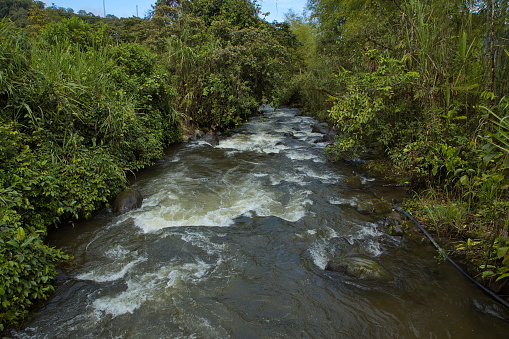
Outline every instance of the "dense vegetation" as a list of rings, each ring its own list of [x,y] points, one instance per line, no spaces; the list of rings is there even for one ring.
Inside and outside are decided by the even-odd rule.
[[[509,86],[509,10],[507,1],[445,0],[309,0],[309,13],[301,16],[293,14],[287,16],[292,29],[305,48],[302,52],[307,68],[295,78],[287,95],[288,101],[296,99],[310,112],[318,112],[337,127],[340,133],[337,143],[329,148],[331,156],[338,158],[351,158],[367,150],[385,160],[370,162],[373,170],[385,169],[385,175],[399,178],[400,184],[409,184],[418,194],[408,205],[409,210],[425,211],[417,217],[443,239],[454,237],[450,248],[473,264],[473,271],[488,284],[492,282],[507,283],[509,276]]]
[[[256,111],[260,103],[276,101],[285,78],[292,74],[296,62],[293,57],[297,42],[288,25],[267,22],[259,18],[259,6],[248,0],[158,1],[149,17],[119,19],[112,16],[101,18],[82,11],[43,6],[42,2],[26,0],[0,2],[0,13],[5,18],[0,23],[0,330],[6,326],[19,324],[28,315],[30,307],[52,294],[57,265],[68,259],[65,254],[43,243],[49,228],[67,221],[88,217],[126,186],[125,173],[145,167],[163,154],[163,150],[168,144],[181,140],[183,130],[201,129],[223,131],[237,125],[247,116]]]

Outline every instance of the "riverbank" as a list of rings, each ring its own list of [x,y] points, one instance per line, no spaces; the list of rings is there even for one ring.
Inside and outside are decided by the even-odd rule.
[[[420,223],[432,236],[450,257],[465,271],[478,282],[495,293],[507,302],[509,298],[508,270],[507,266],[509,258],[507,236],[507,226],[500,228],[500,217],[508,216],[506,206],[509,206],[509,199],[502,197],[493,201],[482,204],[475,204],[459,197],[453,200],[453,195],[431,186],[426,189],[419,187],[412,186],[411,174],[399,171],[389,161],[371,160],[362,167],[377,177],[388,180],[396,185],[407,186],[410,198],[402,202],[402,208]],[[491,214],[486,213],[491,210]]]

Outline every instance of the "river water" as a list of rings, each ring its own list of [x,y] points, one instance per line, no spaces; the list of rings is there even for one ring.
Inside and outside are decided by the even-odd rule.
[[[134,186],[146,197],[140,209],[119,215],[106,211],[73,227],[61,228],[53,235],[52,244],[76,256],[76,265],[64,272],[55,295],[31,321],[12,335],[21,338],[377,338],[501,338],[508,334],[509,324],[493,316],[479,312],[473,305],[474,300],[484,298],[483,294],[449,265],[436,260],[436,252],[427,241],[412,241],[390,236],[377,227],[376,220],[357,211],[358,202],[375,197],[399,200],[405,193],[360,173],[363,185],[361,189],[353,189],[344,184],[344,179],[359,169],[354,166],[328,162],[323,155],[325,144],[314,142],[322,136],[311,132],[312,118],[299,115],[297,110],[281,109],[252,118],[216,147],[200,142],[176,145],[153,167],[138,174]],[[395,276],[392,281],[355,280],[324,270],[327,261],[335,257],[353,253],[366,255],[377,261]]]

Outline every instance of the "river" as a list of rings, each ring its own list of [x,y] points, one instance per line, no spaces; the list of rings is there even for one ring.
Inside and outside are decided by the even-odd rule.
[[[56,293],[22,329],[12,334],[19,338],[425,338],[499,338],[507,336],[509,324],[495,317],[478,311],[472,304],[485,296],[447,263],[436,260],[437,253],[428,241],[412,241],[390,236],[377,227],[376,219],[358,212],[356,206],[361,201],[372,198],[401,199],[405,193],[402,189],[387,187],[380,181],[361,173],[362,187],[354,190],[344,183],[345,178],[360,170],[354,165],[328,162],[323,154],[326,144],[314,142],[322,136],[311,132],[312,118],[299,115],[295,109],[279,109],[252,118],[216,147],[200,142],[176,145],[154,166],[137,174],[134,187],[141,191],[145,199],[140,209],[118,215],[105,210],[73,227],[63,227],[53,234],[50,243],[74,255],[76,264],[62,273]],[[375,259],[395,277],[390,281],[355,280],[324,270],[327,260],[349,253],[361,253]]]

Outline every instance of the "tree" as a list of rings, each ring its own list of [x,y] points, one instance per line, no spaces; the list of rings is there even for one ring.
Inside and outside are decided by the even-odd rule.
[[[40,9],[44,9],[44,4],[42,1],[24,0],[0,0],[0,18],[8,18],[14,22],[15,22],[18,27],[26,27],[27,21],[29,14],[29,9],[33,6]]]

